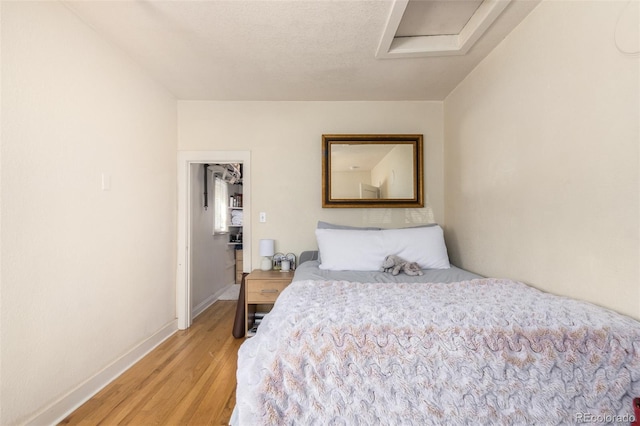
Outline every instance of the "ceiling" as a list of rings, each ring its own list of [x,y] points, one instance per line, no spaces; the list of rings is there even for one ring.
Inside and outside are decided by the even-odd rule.
[[[356,144],[346,144],[332,143],[330,148],[331,168],[331,172],[344,172],[348,171],[355,172],[369,172],[391,151],[397,145],[391,144],[368,144],[364,145]]]
[[[537,4],[539,0],[313,0],[81,0],[63,2],[82,20],[111,43],[116,45],[179,99],[192,100],[443,100],[467,75]],[[471,23],[480,22],[480,35],[475,36],[461,49],[433,49],[433,42],[456,45]],[[393,45],[406,42],[419,45],[408,54],[394,54]],[[491,19],[478,18],[477,12],[499,4]]]

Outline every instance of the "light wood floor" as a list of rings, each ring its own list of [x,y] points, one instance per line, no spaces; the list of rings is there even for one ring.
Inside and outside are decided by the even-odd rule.
[[[218,301],[195,319],[191,328],[177,332],[92,398],[62,421],[61,425],[227,425],[235,403],[237,351],[244,339],[235,339],[232,334],[236,305],[236,301]]]

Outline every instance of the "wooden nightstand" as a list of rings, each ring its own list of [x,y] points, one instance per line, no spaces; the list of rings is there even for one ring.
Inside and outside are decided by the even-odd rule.
[[[256,333],[252,330],[256,321],[261,319],[261,314],[269,312],[280,294],[291,282],[293,278],[293,272],[267,271],[255,270],[245,277],[245,314],[246,336],[249,337]]]

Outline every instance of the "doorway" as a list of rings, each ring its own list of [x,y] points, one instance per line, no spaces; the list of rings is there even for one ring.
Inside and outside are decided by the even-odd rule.
[[[178,156],[178,224],[177,247],[176,296],[176,312],[179,329],[187,329],[192,323],[191,276],[190,266],[191,262],[191,211],[192,207],[191,196],[191,181],[190,176],[191,166],[195,164],[234,163],[242,163],[243,175],[243,207],[245,219],[243,229],[243,246],[244,254],[242,264],[243,272],[249,272],[251,268],[251,228],[250,151],[179,151]]]

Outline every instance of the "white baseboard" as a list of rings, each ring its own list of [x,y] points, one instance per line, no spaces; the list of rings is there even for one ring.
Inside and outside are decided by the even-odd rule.
[[[210,296],[196,306],[192,308],[192,318],[195,318],[203,312],[214,303],[231,287],[236,284],[229,284],[214,294]]]
[[[127,353],[69,393],[58,400],[25,423],[28,426],[56,425],[75,410],[106,386],[177,331],[177,320],[173,320]]]
[[[210,296],[207,298],[202,302],[192,309],[192,317],[195,318],[203,312],[217,300],[220,295],[225,291],[223,289],[215,294]]]

